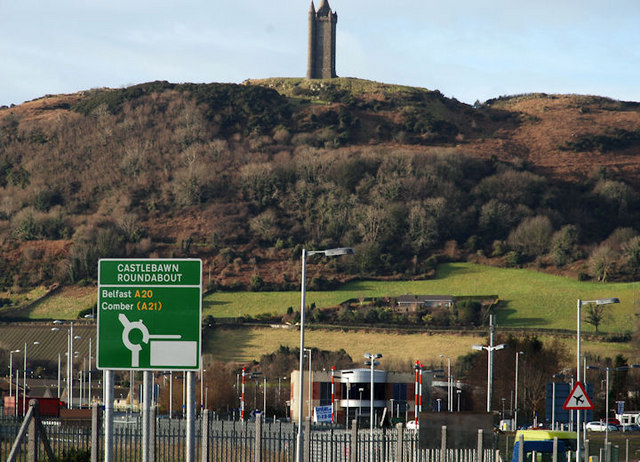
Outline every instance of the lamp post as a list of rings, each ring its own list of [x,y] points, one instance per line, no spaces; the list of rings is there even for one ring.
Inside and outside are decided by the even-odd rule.
[[[267,406],[267,397],[266,393],[267,385],[267,379],[265,375],[263,378],[263,422],[266,422],[267,412],[266,414]]]
[[[630,366],[624,366],[612,368],[607,367],[603,368],[596,366],[586,366],[586,369],[591,370],[606,370],[606,377],[605,384],[606,382],[605,405],[605,447],[607,447],[608,441],[609,410],[609,384],[610,370],[617,371],[628,371],[630,367],[635,368],[640,367],[637,363]]]
[[[525,353],[521,352],[523,351],[519,351],[515,353],[515,397],[514,402],[515,406],[514,413],[514,420],[513,429],[514,431],[518,429],[518,390],[519,368],[519,356]],[[554,408],[555,410],[555,403]]]
[[[460,402],[462,390],[459,388],[457,388],[456,391],[458,398],[457,408],[457,412],[460,412]]]
[[[441,353],[440,358],[446,358],[448,363],[447,370],[447,411],[452,413],[453,409],[453,393],[452,388],[453,382],[451,376],[451,358]]]
[[[492,383],[493,379],[493,353],[494,351],[503,349],[509,346],[505,344],[494,345],[494,336],[495,326],[493,322],[493,315],[490,315],[490,344],[486,346],[482,345],[473,345],[471,349],[478,350],[486,350],[488,354],[487,390],[487,412],[490,413],[491,411]]]
[[[577,370],[576,377],[579,382],[581,375],[580,363],[581,351],[581,309],[583,304],[595,303],[597,305],[602,305],[620,303],[620,299],[616,297],[602,299],[588,300],[584,301],[580,299],[577,300],[577,349],[576,353],[577,363]],[[581,462],[580,434],[581,420],[580,410],[576,410],[576,417],[577,421],[576,425],[577,433],[576,456],[576,462]]]
[[[346,404],[345,425],[345,429],[349,429],[350,404],[350,399],[351,375],[355,371],[351,370],[346,371],[341,371],[341,382],[344,383],[346,379],[346,391],[345,396],[346,394]]]
[[[607,367],[603,369],[606,371],[605,406],[605,443],[604,441],[605,448],[607,448],[608,442],[608,437],[609,415],[609,374],[611,368]],[[587,366],[586,369],[593,370],[602,370],[602,368],[595,366]],[[615,368],[615,370],[628,370],[628,367],[622,367],[620,368]]]
[[[17,353],[21,350],[17,349],[15,350],[11,350],[10,353],[10,357],[9,376],[9,392],[10,392],[9,396],[12,397],[12,377],[13,373],[12,368],[12,359],[13,353]],[[17,403],[15,403],[15,406],[17,406]],[[16,399],[17,401],[17,396]]]
[[[23,367],[23,409],[26,415],[26,405],[27,383],[27,350],[28,342],[24,342],[24,353],[23,358],[24,362]],[[32,345],[38,345],[41,343],[38,341],[34,341]]]
[[[373,442],[373,430],[375,417],[374,410],[374,367],[380,363],[376,359],[382,358],[382,354],[376,353],[378,354],[365,353],[364,356],[367,360],[364,364],[370,366],[370,454],[372,458],[373,450],[372,444]]]
[[[73,321],[70,321],[67,333],[67,368],[66,372],[67,390],[67,408],[72,408],[73,396],[73,344],[74,337],[73,332]],[[63,320],[54,320],[52,324],[59,325],[65,324]],[[51,331],[59,331],[60,327],[53,327]],[[79,336],[74,338],[80,338]]]
[[[309,251],[302,249],[301,263],[302,267],[301,272],[301,301],[300,324],[300,339],[299,362],[299,394],[298,417],[298,427],[296,453],[296,462],[304,462],[303,435],[303,409],[302,405],[304,398],[303,386],[304,382],[303,372],[304,358],[304,328],[305,314],[306,280],[306,260],[307,256],[311,256],[317,254],[322,254],[326,256],[339,256],[355,253],[352,248],[347,247],[343,248],[338,248],[315,251]]]

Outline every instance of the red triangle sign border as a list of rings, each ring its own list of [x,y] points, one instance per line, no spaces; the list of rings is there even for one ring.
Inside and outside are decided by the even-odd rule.
[[[568,397],[563,405],[563,409],[568,410],[590,410],[594,409],[594,406],[582,383],[579,380],[574,386]],[[573,401],[576,404],[572,404]]]

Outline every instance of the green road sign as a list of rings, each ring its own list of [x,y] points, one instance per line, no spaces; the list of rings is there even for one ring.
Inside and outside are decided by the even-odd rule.
[[[201,285],[202,263],[201,259],[100,259],[98,271],[97,324],[98,333],[97,364],[99,369],[177,370],[196,370],[200,368],[201,343],[201,320],[202,296]]]

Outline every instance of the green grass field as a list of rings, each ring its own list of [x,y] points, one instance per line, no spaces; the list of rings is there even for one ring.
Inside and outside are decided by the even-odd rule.
[[[562,329],[576,330],[576,306],[578,298],[586,300],[616,296],[621,299],[621,304],[609,305],[609,314],[600,327],[600,332],[613,333],[631,332],[635,330],[635,317],[638,301],[637,291],[640,287],[637,283],[606,283],[582,282],[529,270],[497,268],[465,263],[452,263],[439,266],[434,279],[417,281],[357,281],[349,283],[334,291],[324,292],[307,292],[306,298],[307,304],[315,303],[319,307],[334,306],[350,298],[392,296],[408,294],[486,295],[497,294],[502,301],[496,315],[498,326],[519,328]],[[203,303],[203,315],[211,315],[215,317],[234,317],[264,313],[285,313],[289,305],[298,311],[300,303],[300,292],[218,292],[206,296]],[[594,331],[592,326],[583,324],[584,332]]]
[[[605,283],[583,282],[530,270],[497,268],[465,263],[451,263],[438,266],[435,279],[415,281],[355,281],[344,285],[337,290],[323,292],[307,291],[307,305],[314,303],[319,307],[334,306],[350,298],[393,296],[405,294],[498,295],[501,301],[497,314],[498,326],[519,328],[575,330],[576,326],[576,302],[579,297],[585,300],[615,296],[621,298],[621,303],[608,306],[609,314],[600,327],[602,333],[623,333],[636,331],[635,317],[640,301],[640,285],[636,283]],[[300,291],[284,292],[216,292],[203,297],[203,316],[226,317],[253,316],[263,313],[285,313],[288,307],[300,310]],[[27,309],[10,311],[7,315],[35,319],[73,319],[81,311],[91,306],[96,300],[96,287],[70,287],[62,290]],[[594,327],[583,323],[583,331],[593,333]]]

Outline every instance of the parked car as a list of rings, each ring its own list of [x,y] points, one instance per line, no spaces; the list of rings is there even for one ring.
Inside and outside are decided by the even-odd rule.
[[[585,430],[590,431],[602,432],[607,431],[617,431],[618,427],[612,424],[608,424],[604,422],[596,421],[586,423]]]
[[[416,424],[415,420],[408,420],[406,423],[406,428],[409,429],[414,430],[418,430],[419,428],[419,422],[417,423]]]
[[[635,424],[625,424],[620,426],[621,431],[626,432],[635,432],[640,431],[640,426],[639,426]]]

